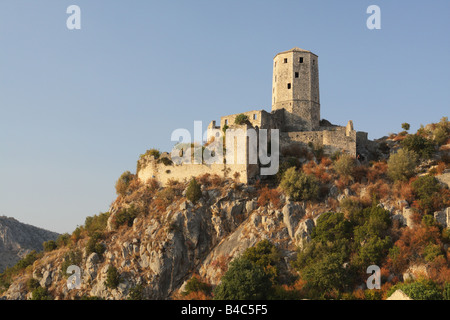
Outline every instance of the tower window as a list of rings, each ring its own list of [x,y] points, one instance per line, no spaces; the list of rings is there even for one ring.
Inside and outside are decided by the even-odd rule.
[[[315,59],[313,59],[313,65],[315,65]]]
[[[257,114],[253,114],[253,120],[257,120]]]
[[[300,57],[299,59],[299,63],[303,63],[303,57]]]
[[[284,63],[287,63],[288,61],[288,59],[286,57],[284,60]]]
[[[299,78],[299,72],[295,72],[295,78]]]
[[[225,125],[228,125],[228,120],[225,120]]]
[[[291,83],[288,83],[287,85],[287,89],[291,89]]]

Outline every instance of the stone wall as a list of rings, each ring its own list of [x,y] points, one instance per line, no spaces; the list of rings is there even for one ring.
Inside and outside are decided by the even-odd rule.
[[[239,182],[248,183],[249,176],[246,164],[236,164],[232,165],[218,164],[213,164],[209,165],[203,164],[195,164],[169,165],[167,166],[162,163],[153,162],[139,169],[137,176],[142,182],[146,182],[151,178],[157,179],[162,185],[166,185],[169,180],[188,181],[193,177],[196,177],[205,174],[209,174],[213,175],[216,174],[221,177],[228,177],[233,178],[235,173],[239,173]],[[249,170],[250,174],[255,174],[254,168],[248,168],[254,170]]]

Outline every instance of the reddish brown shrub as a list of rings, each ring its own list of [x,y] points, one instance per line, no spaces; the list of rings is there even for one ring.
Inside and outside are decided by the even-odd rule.
[[[259,190],[259,196],[257,202],[258,207],[265,206],[270,203],[275,207],[279,209],[281,201],[280,197],[281,193],[276,189],[271,189],[266,186]]]

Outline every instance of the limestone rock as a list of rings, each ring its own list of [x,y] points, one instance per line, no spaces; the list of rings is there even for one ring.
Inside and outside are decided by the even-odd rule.
[[[398,289],[389,297],[385,300],[413,300],[402,291],[403,290]]]
[[[304,214],[304,212],[302,208],[298,205],[294,203],[290,202],[289,202],[282,208],[283,221],[286,226],[287,229],[290,237],[294,239],[294,231],[300,219]]]
[[[402,215],[404,218],[406,222],[406,226],[408,227],[412,227],[414,224],[413,220],[412,219],[414,213],[412,209],[408,207],[404,207],[403,210]]]
[[[436,212],[434,213],[434,217],[437,222],[445,228],[450,228],[450,207],[449,207],[445,209],[446,210]]]
[[[294,235],[294,240],[296,245],[301,249],[303,249],[305,245],[311,241],[311,234],[314,227],[314,221],[311,219],[307,219],[299,223],[298,227]]]
[[[43,276],[40,282],[41,287],[49,287],[52,283],[52,272],[48,271],[45,271],[43,274]]]

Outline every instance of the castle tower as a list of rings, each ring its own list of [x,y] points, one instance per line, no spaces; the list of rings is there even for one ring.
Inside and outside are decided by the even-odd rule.
[[[310,131],[319,129],[320,112],[318,56],[309,51],[301,49],[296,47],[290,50],[279,53],[274,57],[273,74],[272,111],[283,109],[285,110],[284,123],[285,131]]]

